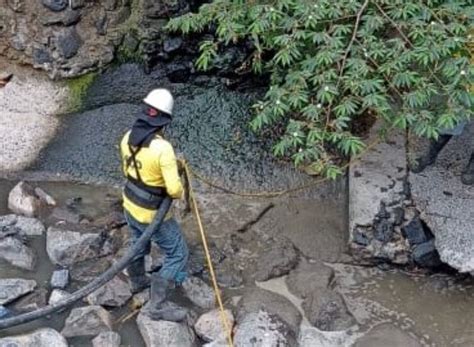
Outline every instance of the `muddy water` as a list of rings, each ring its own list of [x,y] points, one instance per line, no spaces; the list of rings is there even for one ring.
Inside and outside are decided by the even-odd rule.
[[[371,269],[337,264],[333,264],[336,274],[337,289],[343,294],[350,309],[361,325],[367,329],[382,322],[389,322],[405,331],[417,339],[424,346],[435,346],[442,347],[455,346],[470,347],[474,346],[474,324],[472,320],[474,313],[474,281],[472,277],[461,276],[457,277],[439,274],[429,276],[410,274],[399,270],[383,271],[373,268]]]
[[[81,197],[81,202],[78,206],[77,212],[91,220],[104,215],[110,210],[110,204],[119,197],[119,190],[103,186],[92,186],[63,182],[33,182],[32,185],[40,187],[54,197],[59,206],[65,206],[67,199]],[[35,271],[27,271],[16,268],[5,262],[0,262],[0,278],[23,278],[36,280],[39,286],[49,289],[49,281],[55,266],[49,260],[46,250],[46,237],[29,237],[28,245],[33,248],[37,256],[37,262]],[[128,306],[111,312],[115,322],[113,329],[121,334],[123,346],[144,347],[144,343],[133,319],[122,324],[117,321],[129,312]],[[50,327],[59,331],[63,328],[64,322],[71,310],[67,310],[24,325],[0,332],[0,337],[25,333],[41,327]],[[16,182],[4,180],[0,180],[0,215],[9,213],[7,205],[8,193]],[[67,340],[71,347],[91,346],[90,339],[86,338],[71,338]],[[77,289],[80,284],[72,283],[68,289],[69,291]],[[74,306],[83,306],[80,302]]]
[[[244,233],[239,234],[242,239],[242,253],[248,253],[250,258],[260,250],[258,244],[260,239],[280,235],[288,237],[305,258],[328,262],[336,271],[335,289],[343,294],[351,311],[357,319],[363,332],[380,323],[389,322],[399,327],[414,337],[425,346],[474,346],[474,325],[471,320],[474,313],[474,285],[472,279],[464,279],[444,275],[430,276],[406,274],[400,271],[382,271],[377,269],[337,264],[345,247],[346,220],[347,214],[344,196],[340,195],[339,199],[316,202],[308,199],[275,199],[270,202],[275,205],[261,220]],[[268,203],[262,200],[236,199],[222,196],[210,198],[203,197],[201,203],[208,233],[211,239],[220,247],[244,224],[253,219],[252,210],[260,211]],[[35,184],[54,196],[60,206],[64,206],[68,199],[82,197],[82,203],[79,212],[91,220],[109,212],[111,202],[118,196],[118,191],[111,188],[55,182]],[[4,263],[0,264],[0,278],[17,277],[36,279],[41,286],[48,288],[49,279],[54,268],[46,254],[44,237],[29,238],[30,246],[36,251],[39,261],[34,272],[18,270]],[[118,323],[118,319],[130,312],[128,306],[111,311],[115,322],[113,329],[121,334],[123,346],[143,347],[144,343],[133,318],[124,323]],[[68,314],[66,311],[23,326],[0,332],[0,337],[28,332],[35,328],[48,326],[60,331]],[[301,300],[288,292],[282,278],[257,284],[287,297],[301,310]],[[7,196],[14,182],[0,180],[0,214],[7,214]],[[190,220],[183,221],[190,240],[198,242],[198,234]],[[91,346],[89,338],[68,339],[71,346]],[[224,290],[224,295],[228,300],[239,292]],[[335,342],[334,347],[343,345]],[[305,327],[309,324],[304,320]]]

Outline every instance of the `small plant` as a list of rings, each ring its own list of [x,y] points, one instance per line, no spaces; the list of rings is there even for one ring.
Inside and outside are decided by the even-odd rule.
[[[171,20],[168,25],[169,30],[185,34],[214,32],[214,38],[203,41],[200,47],[201,54],[196,63],[197,67],[204,70],[212,68],[213,61],[226,45],[251,42],[253,50],[244,64],[256,74],[270,74],[270,85],[265,96],[254,105],[255,116],[251,124],[254,131],[273,126],[285,127],[286,131],[274,146],[274,153],[279,156],[291,157],[297,165],[303,165],[315,172],[334,178],[340,174],[340,157],[359,155],[366,146],[362,139],[351,132],[351,125],[359,118],[371,113],[382,119],[386,125],[411,130],[418,135],[436,138],[442,128],[450,128],[472,117],[474,97],[469,90],[474,78],[474,69],[469,60],[468,42],[474,39],[467,33],[474,18],[474,7],[470,1],[362,0],[251,0],[217,0],[201,6],[198,13],[190,13]]]

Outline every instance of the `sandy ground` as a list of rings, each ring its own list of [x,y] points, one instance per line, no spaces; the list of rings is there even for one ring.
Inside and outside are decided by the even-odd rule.
[[[0,171],[4,172],[21,170],[28,166],[37,156],[39,152],[53,136],[59,124],[58,119],[53,116],[60,112],[61,106],[64,106],[64,101],[67,95],[67,89],[51,82],[47,77],[28,69],[14,67],[0,60],[0,73],[14,73],[12,80],[4,87],[0,89]]]

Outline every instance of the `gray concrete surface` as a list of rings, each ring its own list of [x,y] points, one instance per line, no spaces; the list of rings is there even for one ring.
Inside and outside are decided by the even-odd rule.
[[[470,122],[461,136],[452,138],[448,144],[439,155],[435,165],[429,167],[419,174],[409,173],[409,179],[413,198],[422,218],[427,224],[435,235],[436,245],[442,261],[462,272],[469,272],[474,273],[474,186],[463,185],[460,180],[461,174],[467,164],[470,155],[474,148],[474,122]],[[426,148],[427,142],[410,137],[410,158],[414,158]]]
[[[8,71],[14,75],[11,81],[4,87],[0,89],[0,171],[15,171],[23,169],[31,163],[53,135],[59,123],[58,119],[54,117],[61,109],[68,94],[66,89],[29,69],[14,67],[0,60],[0,71]]]

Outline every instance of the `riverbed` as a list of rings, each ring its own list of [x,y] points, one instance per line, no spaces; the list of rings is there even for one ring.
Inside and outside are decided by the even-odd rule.
[[[282,197],[270,199],[256,199],[235,197],[224,194],[201,194],[199,200],[210,241],[214,248],[225,251],[231,239],[238,237],[239,253],[234,256],[236,275],[243,277],[239,286],[222,289],[228,307],[247,288],[257,285],[286,297],[304,312],[301,308],[302,299],[289,291],[285,283],[285,276],[268,281],[255,281],[252,265],[239,269],[243,263],[254,264],[264,249],[264,240],[284,236],[290,240],[298,252],[300,261],[325,264],[334,270],[334,278],[331,282],[331,288],[343,296],[350,312],[356,319],[357,325],[346,339],[333,339],[330,332],[320,332],[329,342],[328,346],[349,346],[356,336],[362,335],[373,327],[383,323],[388,323],[404,332],[424,346],[474,346],[474,334],[471,319],[474,305],[474,285],[471,277],[444,274],[410,273],[394,268],[381,269],[354,265],[345,253],[347,214],[345,194],[340,191],[333,199],[315,200],[302,197]],[[119,190],[106,186],[87,185],[68,182],[33,182],[54,197],[60,206],[73,198],[82,198],[78,212],[91,221],[109,213],[112,204],[119,196]],[[48,283],[54,267],[46,254],[44,236],[28,240],[39,260],[34,272],[20,270],[3,263],[0,272],[0,278],[14,277],[35,279],[40,286],[49,290]],[[123,346],[142,347],[144,343],[133,318],[123,323],[114,323],[114,330],[120,333]],[[48,326],[60,331],[68,312],[63,312],[27,325],[1,332],[0,336],[25,333],[35,328]],[[193,248],[199,248],[200,244],[193,216],[177,212],[180,216],[188,239]],[[8,193],[15,182],[3,180],[0,184],[0,214],[8,213],[6,201]],[[90,338],[70,338],[70,346],[90,346]],[[130,312],[130,308],[122,307],[111,311],[116,321]],[[307,319],[303,319],[302,327],[310,327]],[[242,229],[249,221],[254,222],[246,230]],[[79,284],[73,282],[69,290],[77,288]],[[43,219],[47,225],[48,218],[44,214]],[[190,304],[182,299],[181,304]]]

